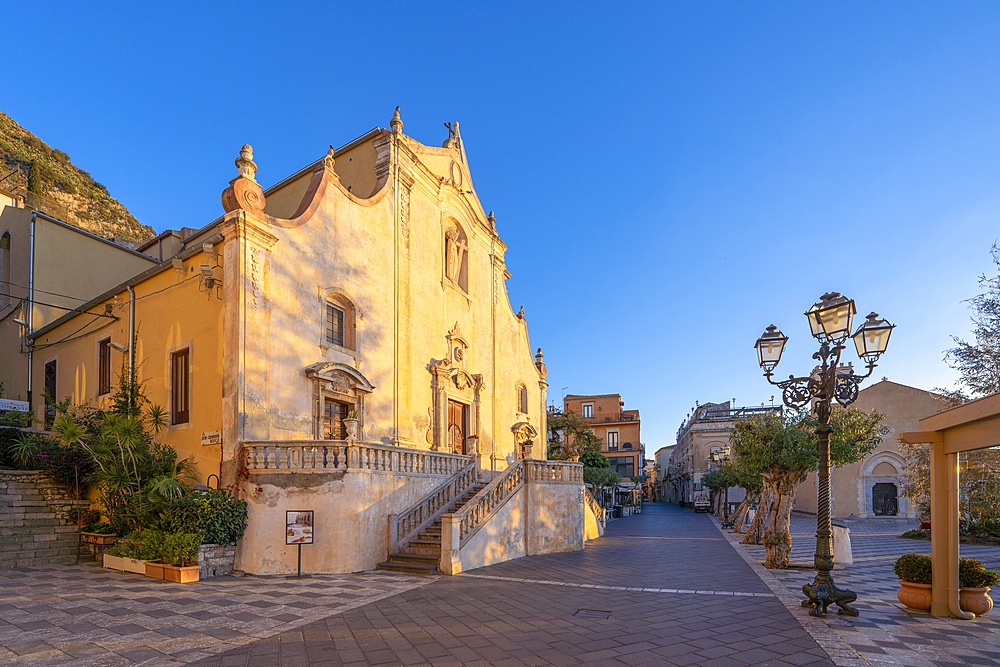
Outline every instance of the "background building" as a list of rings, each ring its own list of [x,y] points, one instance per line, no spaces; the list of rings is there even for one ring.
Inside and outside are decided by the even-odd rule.
[[[685,506],[690,506],[698,496],[709,497],[708,489],[702,486],[701,478],[714,463],[713,452],[717,457],[730,449],[730,434],[737,420],[758,414],[781,411],[781,407],[735,407],[732,401],[719,404],[711,403],[696,406],[695,410],[680,427],[677,434],[677,443],[670,460],[666,482],[668,486],[667,497],[669,501]],[[732,487],[727,498],[731,504],[742,500],[742,491]]]
[[[602,441],[602,454],[609,459],[614,469],[624,481],[631,482],[642,474],[644,462],[644,448],[640,439],[640,416],[638,410],[625,410],[620,394],[603,394],[599,395],[565,395],[564,400],[564,411],[573,412],[581,417]]]
[[[880,431],[882,442],[875,451],[862,461],[831,469],[831,510],[834,517],[889,518],[916,518],[916,509],[909,500],[900,494],[904,479],[905,458],[899,448],[899,433],[919,430],[918,420],[954,406],[954,402],[942,395],[884,379],[861,390],[853,407],[866,412],[876,410],[886,416]],[[815,515],[817,504],[817,475],[811,472],[796,492],[794,510]]]

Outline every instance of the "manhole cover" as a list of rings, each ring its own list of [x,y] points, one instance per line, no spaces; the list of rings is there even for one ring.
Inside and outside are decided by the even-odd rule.
[[[609,619],[612,612],[599,610],[581,609],[576,612],[573,616],[580,617],[590,618]]]

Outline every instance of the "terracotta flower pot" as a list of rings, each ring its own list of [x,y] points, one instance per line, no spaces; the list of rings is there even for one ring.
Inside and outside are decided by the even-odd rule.
[[[961,610],[973,613],[977,616],[981,616],[989,612],[993,607],[993,603],[992,599],[989,595],[990,587],[984,587],[982,588],[961,588],[959,597]]]
[[[899,580],[900,588],[897,592],[897,597],[900,602],[912,609],[919,611],[929,612],[931,608],[931,584],[918,584]]]

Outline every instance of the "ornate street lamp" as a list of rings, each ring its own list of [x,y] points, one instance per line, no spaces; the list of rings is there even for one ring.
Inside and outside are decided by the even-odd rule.
[[[806,312],[812,335],[820,342],[820,348],[812,357],[821,363],[809,377],[789,376],[788,380],[774,381],[772,376],[788,339],[772,324],[756,342],[759,363],[768,381],[781,389],[783,402],[791,408],[800,409],[813,401],[813,410],[819,423],[817,429],[819,462],[818,471],[817,539],[814,563],[817,573],[813,583],[802,586],[807,599],[802,602],[802,606],[810,607],[810,615],[822,617],[830,604],[837,604],[839,614],[857,616],[859,612],[848,604],[858,599],[855,593],[835,586],[831,572],[834,566],[830,500],[830,416],[832,399],[845,406],[857,400],[859,383],[872,374],[879,358],[886,350],[893,325],[871,313],[853,335],[858,357],[866,363],[867,372],[863,375],[855,374],[853,368],[841,368],[840,360],[855,312],[855,302],[835,292],[822,295],[820,301]]]

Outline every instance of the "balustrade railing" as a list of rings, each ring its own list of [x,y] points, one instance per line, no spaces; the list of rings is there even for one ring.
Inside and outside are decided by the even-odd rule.
[[[525,468],[523,459],[514,464],[510,466],[484,488],[466,505],[452,515],[452,522],[459,522],[459,547],[464,546],[486,521],[520,489],[525,485]]]
[[[587,487],[585,494],[585,499],[587,504],[596,517],[598,521],[602,526],[606,526],[606,509],[600,506],[600,505],[589,489]]]
[[[549,482],[583,482],[583,463],[548,460],[525,460],[525,464],[528,481]]]
[[[399,546],[403,545],[417,533],[432,522],[438,514],[443,512],[459,495],[477,481],[477,468],[474,462],[469,464],[440,484],[419,502],[398,515],[390,515],[390,553],[394,552]]]
[[[372,443],[326,440],[298,441],[247,441],[243,443],[246,465],[249,473],[293,471],[326,472],[353,470],[435,475],[454,475],[471,463],[472,456],[454,454]]]

